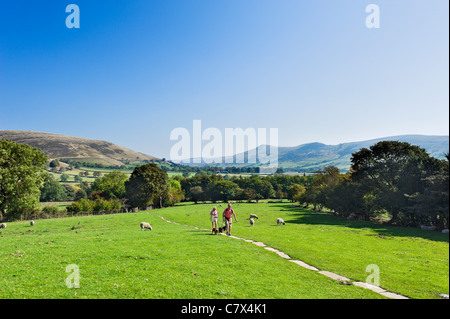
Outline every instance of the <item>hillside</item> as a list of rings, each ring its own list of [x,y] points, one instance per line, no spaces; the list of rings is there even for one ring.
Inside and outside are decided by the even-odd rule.
[[[345,143],[334,145],[328,145],[320,143],[313,143],[305,144],[292,148],[279,148],[279,159],[280,167],[287,168],[298,168],[304,170],[315,170],[323,167],[332,165],[336,166],[343,171],[348,171],[350,164],[351,154],[358,151],[362,148],[367,148],[381,141],[396,141],[405,142],[422,147],[432,156],[438,158],[444,158],[445,154],[449,152],[449,136],[405,135],[401,136],[395,136],[357,142]]]
[[[0,130],[0,139],[7,139],[18,143],[25,144],[41,149],[47,155],[52,159],[59,159],[63,161],[68,159],[73,160],[80,159],[105,165],[123,165],[123,161],[137,162],[141,162],[145,160],[158,160],[157,158],[122,147],[106,141],[86,139],[84,138],[67,136],[58,134],[45,133],[29,131],[16,131]]]
[[[309,143],[291,147],[279,147],[278,152],[278,166],[285,169],[306,172],[312,172],[332,165],[337,167],[342,171],[349,171],[351,154],[358,151],[362,148],[368,148],[380,141],[388,141],[386,140],[405,142],[422,147],[432,156],[438,158],[444,158],[445,154],[449,152],[449,136],[401,135],[403,136],[394,136],[356,142],[344,143],[336,145],[328,145],[321,143]],[[230,166],[260,166],[257,164],[231,164],[232,159],[228,158],[225,161],[230,164],[217,164],[217,166],[229,167]],[[198,166],[206,164],[185,164],[186,165],[196,165]],[[244,157],[247,158],[247,153]]]

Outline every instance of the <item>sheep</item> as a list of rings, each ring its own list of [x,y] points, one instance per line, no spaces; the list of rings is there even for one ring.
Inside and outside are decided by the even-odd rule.
[[[282,225],[280,224],[285,225],[285,223],[283,219],[279,218],[277,220],[277,225]]]
[[[148,223],[144,222],[143,221],[140,225],[142,231],[143,231],[147,229],[152,230],[152,226]]]
[[[7,225],[6,223],[2,223],[1,225],[0,223],[0,229],[3,229],[1,228],[6,229]]]
[[[249,221],[250,221],[250,225],[253,226],[254,226],[254,220],[250,218]]]
[[[30,222],[30,226],[34,226],[35,223],[34,220],[31,220]]]
[[[259,219],[257,215],[253,214],[250,214],[250,218],[254,218]]]

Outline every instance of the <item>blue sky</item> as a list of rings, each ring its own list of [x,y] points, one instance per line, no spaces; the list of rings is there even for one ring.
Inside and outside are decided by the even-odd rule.
[[[449,135],[449,33],[449,1],[379,0],[172,0],[45,0],[41,1],[1,0],[0,5],[0,129],[39,131],[106,140],[154,156],[167,157],[175,142],[170,140],[170,132],[179,126],[192,130],[192,120],[202,120],[203,128],[279,128],[279,146],[292,146],[310,142],[333,144],[404,134]],[[76,3],[80,9],[80,29],[68,29],[65,24],[67,4]],[[380,7],[381,28],[366,29],[366,6],[372,3]]]

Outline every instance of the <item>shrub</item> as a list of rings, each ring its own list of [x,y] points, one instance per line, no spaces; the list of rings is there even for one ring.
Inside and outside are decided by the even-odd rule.
[[[48,215],[55,215],[59,213],[59,210],[57,206],[45,206],[42,208],[42,212]]]

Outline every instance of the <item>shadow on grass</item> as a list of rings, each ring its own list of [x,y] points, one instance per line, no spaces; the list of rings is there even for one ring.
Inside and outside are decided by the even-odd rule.
[[[294,207],[290,204],[274,204],[271,206],[282,208],[279,210],[289,213],[290,218],[284,221],[288,224],[323,225],[336,226],[358,229],[370,229],[378,233],[379,235],[389,237],[389,236],[404,237],[415,237],[442,242],[449,242],[449,236],[436,231],[425,231],[417,228],[393,226],[369,221],[353,220],[349,220],[324,212],[317,212],[307,208],[298,207]]]

